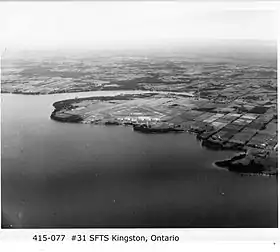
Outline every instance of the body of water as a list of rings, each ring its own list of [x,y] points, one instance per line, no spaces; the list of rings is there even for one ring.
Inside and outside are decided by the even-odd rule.
[[[277,177],[247,177],[218,168],[212,165],[214,161],[226,158],[232,155],[232,151],[212,151],[201,147],[195,136],[187,133],[177,134],[145,134],[134,132],[130,127],[116,126],[103,126],[61,123],[49,119],[53,109],[52,103],[62,99],[86,96],[110,94],[112,92],[91,92],[79,94],[61,94],[37,96],[6,94],[1,95],[1,135],[2,224],[19,228],[112,227],[278,227]]]

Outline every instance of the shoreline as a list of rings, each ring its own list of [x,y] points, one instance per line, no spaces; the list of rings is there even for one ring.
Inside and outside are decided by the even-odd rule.
[[[105,90],[101,90],[96,90],[75,91],[57,92],[44,93],[40,92],[13,92],[1,91],[0,93],[3,94],[23,95],[30,96],[37,96],[44,95],[42,96],[53,95],[60,95],[75,94],[79,94],[83,95],[87,93],[87,94],[91,95],[97,93],[105,93],[103,94],[110,93],[128,93],[126,94],[135,93],[149,93],[168,94],[174,94],[183,96],[194,97],[193,93],[188,92],[164,91],[148,90],[142,89],[121,89]]]

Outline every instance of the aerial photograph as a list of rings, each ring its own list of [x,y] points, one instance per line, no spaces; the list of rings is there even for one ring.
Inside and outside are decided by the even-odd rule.
[[[277,101],[277,13],[272,9],[248,8],[231,8],[225,5],[214,5],[210,8],[188,2],[84,2],[36,3],[8,4],[0,18],[1,82],[1,225],[2,229],[49,228],[278,228],[278,124]]]

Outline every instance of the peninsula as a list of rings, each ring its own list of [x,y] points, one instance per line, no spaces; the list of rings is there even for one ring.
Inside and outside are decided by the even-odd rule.
[[[134,131],[142,133],[166,133],[170,132],[177,133],[189,132],[197,134],[197,138],[202,141],[202,145],[214,149],[229,149],[238,151],[242,151],[243,155],[238,155],[229,160],[221,161],[217,161],[216,165],[227,168],[231,171],[243,173],[256,173],[261,174],[276,175],[278,170],[277,165],[277,156],[278,152],[277,143],[277,112],[276,108],[270,105],[247,104],[246,108],[240,101],[240,98],[227,102],[219,102],[199,97],[197,94],[186,94],[163,92],[159,93],[155,92],[150,93],[128,94],[121,94],[113,96],[78,98],[56,102],[53,105],[55,109],[51,115],[52,119],[62,122],[107,125],[118,125],[131,126]]]

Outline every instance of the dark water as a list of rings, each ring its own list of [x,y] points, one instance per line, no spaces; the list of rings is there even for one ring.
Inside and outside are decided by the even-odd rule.
[[[53,102],[72,95],[29,96],[5,94],[1,97],[2,125],[2,174],[2,224],[20,228],[35,227],[45,228],[50,227],[220,227],[277,227],[278,222],[277,179],[264,177],[244,177],[213,166],[214,161],[230,156],[233,152],[212,151],[201,148],[195,137],[189,134],[179,134],[147,135],[134,132],[129,127],[115,126],[108,127],[88,125],[58,123],[49,119]]]

